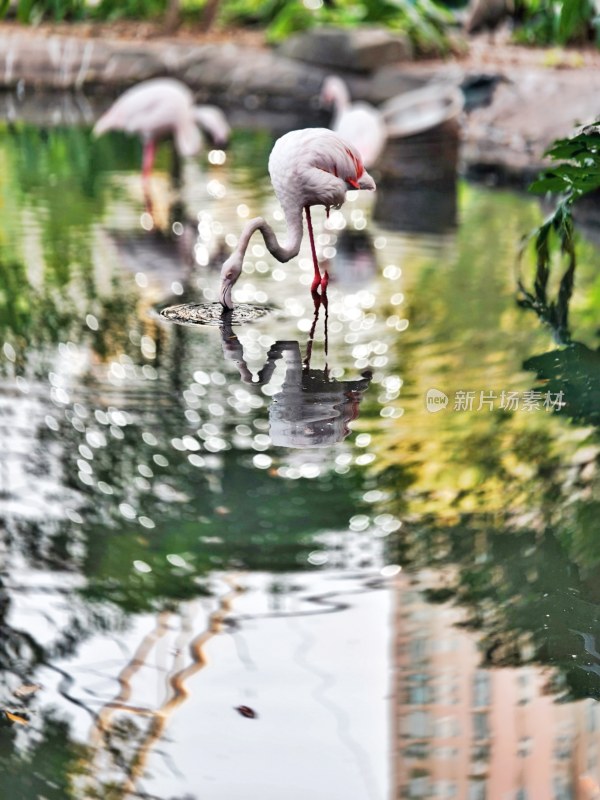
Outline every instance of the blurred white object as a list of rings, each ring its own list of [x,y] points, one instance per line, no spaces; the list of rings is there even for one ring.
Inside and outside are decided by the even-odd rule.
[[[381,113],[386,125],[389,138],[399,138],[411,136],[436,127],[447,121],[456,117],[462,112],[464,104],[464,96],[461,90],[453,84],[433,84],[423,88],[403,93],[392,98],[381,106]]]

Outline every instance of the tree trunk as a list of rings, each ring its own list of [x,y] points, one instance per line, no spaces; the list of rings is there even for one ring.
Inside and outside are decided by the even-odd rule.
[[[181,11],[180,7],[181,3],[180,0],[167,0],[167,5],[164,20],[164,25],[166,33],[173,33],[178,29],[181,23]]]
[[[212,27],[218,12],[220,4],[220,0],[208,0],[203,10],[200,22],[200,29],[205,32],[208,32]]]

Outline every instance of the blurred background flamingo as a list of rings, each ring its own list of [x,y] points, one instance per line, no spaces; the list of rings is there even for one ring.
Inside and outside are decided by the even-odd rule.
[[[326,78],[323,84],[321,92],[321,101],[324,105],[333,109],[332,130],[345,140],[355,146],[360,154],[365,167],[369,168],[375,164],[385,145],[387,137],[386,127],[383,117],[377,108],[366,102],[358,102],[352,103],[348,87],[341,78],[331,75]]]
[[[138,135],[143,141],[143,153],[142,174],[145,182],[149,178],[154,163],[157,140],[172,136],[176,152],[183,157],[191,157],[198,153],[202,145],[202,138],[199,128],[208,135],[216,147],[224,147],[229,139],[230,128],[222,111],[218,107],[206,105],[195,106],[192,92],[182,83],[174,79],[162,78],[141,82],[123,93],[95,124],[94,134],[98,136],[110,130],[121,130],[126,133]]]
[[[364,167],[362,159],[357,149],[329,129],[313,128],[289,132],[276,141],[270,155],[268,168],[274,190],[283,210],[287,226],[287,237],[284,244],[280,244],[271,226],[261,217],[254,218],[246,224],[235,250],[222,266],[221,276],[220,299],[224,308],[233,309],[231,291],[241,272],[245,253],[253,233],[260,230],[269,251],[278,261],[285,263],[298,254],[303,236],[302,211],[306,214],[314,271],[311,291],[317,299],[319,286],[324,297],[328,281],[327,271],[321,276],[317,258],[311,219],[310,206],[323,204],[327,209],[340,207],[345,200],[347,189],[375,190],[375,183]]]

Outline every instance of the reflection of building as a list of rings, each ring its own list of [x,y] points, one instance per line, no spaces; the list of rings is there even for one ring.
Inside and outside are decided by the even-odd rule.
[[[592,700],[561,704],[543,690],[549,676],[537,667],[481,669],[481,657],[474,635],[458,625],[463,615],[457,606],[427,603],[417,576],[401,575],[398,585],[395,652],[397,670],[394,718],[395,741],[394,798],[453,798],[457,800],[591,800],[599,797],[600,704]]]

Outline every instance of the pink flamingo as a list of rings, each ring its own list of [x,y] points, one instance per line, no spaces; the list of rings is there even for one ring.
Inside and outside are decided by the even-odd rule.
[[[305,211],[314,268],[314,277],[311,289],[314,298],[324,297],[328,282],[327,271],[321,276],[317,258],[311,219],[310,206],[323,205],[328,209],[340,207],[345,200],[347,189],[375,190],[375,182],[365,170],[358,151],[330,130],[319,128],[290,131],[276,141],[270,155],[268,167],[273,187],[284,213],[287,226],[287,238],[284,244],[280,244],[272,228],[262,217],[254,218],[246,224],[236,248],[223,265],[221,273],[220,300],[225,309],[233,309],[231,291],[241,272],[244,256],[253,232],[259,229],[269,251],[279,262],[286,263],[298,254],[303,236],[302,212]],[[320,285],[322,295],[317,294]]]
[[[144,81],[125,91],[96,123],[93,132],[98,136],[109,130],[119,130],[140,136],[144,146],[142,171],[144,182],[150,177],[154,161],[157,140],[172,135],[178,153],[184,157],[194,156],[200,150],[202,139],[198,126],[208,133],[216,146],[224,146],[229,139],[230,128],[221,110],[213,106],[194,106],[193,96],[188,87],[174,79],[163,78]]]
[[[331,75],[326,78],[321,89],[321,99],[322,103],[333,108],[332,130],[344,139],[354,145],[361,155],[365,167],[369,168],[375,164],[385,145],[387,137],[386,127],[382,114],[371,104],[363,102],[352,103],[347,85],[339,77]]]

